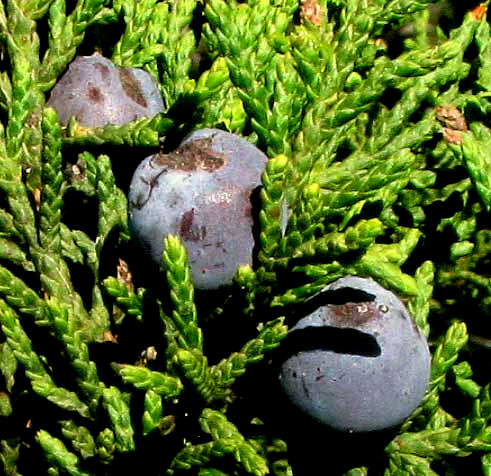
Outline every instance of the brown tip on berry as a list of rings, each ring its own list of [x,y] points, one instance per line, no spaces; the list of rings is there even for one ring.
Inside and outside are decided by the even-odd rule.
[[[334,324],[339,327],[348,327],[348,328],[360,326],[380,315],[380,308],[373,302],[364,302],[348,303],[350,302],[340,305],[328,305],[329,311],[329,316],[334,317]]]
[[[148,105],[141,91],[139,82],[136,80],[130,70],[124,68],[120,68],[119,73],[121,84],[127,96],[131,98],[136,103],[143,107],[147,107]]]
[[[203,170],[208,172],[212,172],[225,166],[225,159],[212,151],[210,147],[210,139],[199,139],[182,146],[169,154],[159,154],[151,161],[156,165],[162,166],[174,170],[179,170],[187,172],[198,170]]]
[[[100,90],[97,87],[90,85],[87,91],[87,96],[90,101],[96,103],[103,103],[104,101],[104,96]]]

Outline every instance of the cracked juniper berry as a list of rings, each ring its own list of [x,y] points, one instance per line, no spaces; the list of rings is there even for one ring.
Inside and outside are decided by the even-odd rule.
[[[108,59],[98,54],[90,56],[79,56],[70,65],[68,70],[57,83],[53,89],[47,104],[57,111],[62,125],[66,125],[72,116],[83,126],[90,127],[101,127],[109,124],[120,125],[145,117],[152,117],[164,110],[164,104],[157,84],[147,72],[136,68],[123,68],[115,65]]]
[[[419,405],[429,384],[430,372],[430,355],[426,339],[420,332],[400,299],[371,279],[352,276],[347,276],[332,283],[305,303],[309,308],[308,314],[301,317],[291,329],[283,347],[286,353],[280,369],[280,384],[288,399],[312,418],[337,430],[355,432],[378,431],[396,426],[404,421]]]
[[[190,134],[177,149],[169,154],[160,153],[146,158],[137,168],[131,181],[129,193],[129,216],[132,232],[155,262],[160,265],[164,235],[177,235],[182,239],[187,251],[193,282],[197,289],[217,289],[231,284],[238,267],[243,264],[251,264],[254,245],[253,226],[253,214],[251,198],[254,190],[261,185],[261,177],[267,161],[266,155],[245,139],[237,135],[216,129],[201,129]]]

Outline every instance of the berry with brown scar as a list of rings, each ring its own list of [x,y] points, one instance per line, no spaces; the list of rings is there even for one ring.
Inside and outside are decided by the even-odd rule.
[[[83,126],[90,127],[102,127],[109,124],[120,125],[146,117],[152,117],[159,113],[164,111],[164,104],[157,84],[146,71],[135,68],[124,68],[116,66],[109,59],[97,54],[90,56],[79,56],[70,65],[68,70],[54,87],[47,104],[56,110],[62,125],[66,125],[72,116]]]
[[[196,289],[215,289],[230,285],[239,266],[243,264],[252,264],[254,243],[251,195],[260,184],[267,158],[259,149],[240,136],[216,129],[203,129],[194,132],[183,141],[179,148],[169,154],[156,154],[145,159],[134,172],[129,191],[129,207],[130,225],[134,235],[155,262],[160,264],[164,236],[177,235],[182,239],[187,251],[193,281]]]
[[[285,357],[281,365],[280,374],[281,387],[290,401],[313,419],[337,430],[352,432],[368,432],[386,429],[399,425],[416,409],[421,402],[429,383],[430,373],[430,355],[426,339],[419,330],[400,299],[371,279],[352,276],[347,276],[330,284],[305,304],[309,309],[291,329],[282,347]]]

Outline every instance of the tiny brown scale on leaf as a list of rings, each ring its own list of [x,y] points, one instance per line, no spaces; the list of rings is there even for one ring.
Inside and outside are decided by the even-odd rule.
[[[212,172],[224,166],[225,164],[225,159],[210,150],[210,145],[211,141],[207,139],[202,139],[191,142],[180,147],[174,151],[168,154],[158,154],[152,162],[156,165],[165,167],[172,170],[179,170],[187,172],[198,170],[202,170]]]
[[[303,21],[312,23],[317,26],[320,26],[322,22],[322,10],[320,4],[315,0],[302,0],[300,14]]]
[[[462,134],[468,130],[466,120],[462,112],[458,110],[455,106],[448,105],[437,106],[435,110],[437,119],[443,124],[442,133],[444,138],[447,143],[459,145],[462,144],[463,139]]]
[[[340,305],[328,305],[327,307],[326,314],[334,318],[334,324],[341,328],[357,327],[379,316],[380,312],[379,305],[374,302],[361,302],[351,303],[350,302]]]
[[[134,287],[132,279],[132,274],[126,261],[120,258],[119,259],[119,263],[117,266],[117,277],[118,281],[125,285],[131,292],[134,292]]]
[[[435,108],[437,118],[444,126],[453,130],[460,131],[468,131],[466,120],[462,112],[454,106],[450,105],[443,105]]]
[[[119,73],[121,84],[127,96],[131,98],[136,103],[143,107],[147,107],[148,104],[141,92],[140,85],[138,81],[134,77],[130,70],[122,68],[120,68]]]

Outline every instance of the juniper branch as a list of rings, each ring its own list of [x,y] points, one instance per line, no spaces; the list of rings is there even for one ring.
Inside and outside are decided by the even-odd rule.
[[[63,143],[69,145],[82,145],[86,146],[100,145],[108,143],[116,145],[120,145],[140,147],[158,147],[160,144],[160,137],[165,136],[175,123],[172,119],[163,114],[158,114],[151,118],[143,118],[121,125],[115,125],[109,124],[103,127],[97,128],[90,128],[82,126],[77,122],[75,118],[71,118],[67,126],[64,130]]]
[[[43,58],[39,73],[38,84],[42,91],[46,91],[52,88],[57,78],[75,56],[77,47],[81,44],[84,38],[86,29],[94,18],[102,9],[104,4],[104,0],[78,0],[76,6],[70,14],[66,16],[66,4],[65,0],[54,0],[49,10],[49,19],[50,33],[48,47]]]
[[[121,66],[135,66],[131,58],[138,52],[144,40],[145,32],[155,13],[154,11],[157,0],[147,0],[143,2],[127,1],[121,4],[121,12],[117,12],[123,16],[126,27],[123,34],[115,45],[112,58],[113,62]]]
[[[43,151],[42,177],[43,187],[42,186],[39,226],[40,245],[44,248],[58,255],[61,251],[60,227],[61,215],[61,210],[63,202],[63,187],[64,177],[61,169],[62,165],[61,144],[61,132],[56,112],[48,107],[44,112],[42,123],[44,144]]]
[[[423,406],[425,410],[431,412],[438,406],[439,400],[438,395],[445,384],[447,372],[448,372],[457,359],[460,351],[467,342],[468,337],[465,323],[455,322],[449,327],[443,340],[437,347],[433,353],[432,364],[432,374],[430,387],[426,394]]]
[[[95,411],[104,386],[99,380],[95,363],[90,360],[88,348],[86,343],[82,339],[81,331],[77,327],[77,321],[73,315],[59,302],[55,298],[51,298],[48,302],[48,306],[50,315],[50,319],[58,337],[62,341],[65,346],[66,352],[70,359],[70,363],[76,372],[76,380],[91,409]]]
[[[270,472],[265,460],[254,448],[250,443],[245,440],[236,427],[236,426],[229,422],[222,413],[205,407],[200,418],[200,423],[204,431],[210,434],[215,441],[226,440],[233,442],[235,447],[234,452],[234,456],[237,461],[241,463],[246,471],[257,476],[262,476]]]
[[[85,459],[95,456],[95,442],[89,430],[85,427],[77,425],[71,420],[60,421],[62,428],[62,433],[65,439],[69,440],[74,450],[84,459]]]
[[[0,321],[3,333],[5,336],[9,345],[12,349],[17,360],[24,366],[26,375],[30,381],[34,392],[62,408],[71,411],[76,411],[85,417],[89,417],[89,409],[78,397],[75,393],[56,386],[37,354],[33,351],[30,340],[20,325],[19,319],[11,308],[2,300],[0,300]]]
[[[195,349],[201,351],[203,346],[201,329],[197,326],[197,314],[194,302],[194,292],[187,260],[187,253],[181,241],[177,237],[169,236],[164,239],[163,263],[166,270],[168,284],[170,289],[170,294],[174,307],[172,318],[175,326],[179,333],[177,340],[181,348],[189,350]]]
[[[15,357],[14,351],[8,343],[9,342],[3,342],[0,346],[0,367],[5,383],[5,388],[10,393],[15,382],[15,374],[17,370],[17,360]]]
[[[135,450],[135,445],[133,437],[134,431],[132,426],[129,407],[120,391],[117,387],[112,386],[102,391],[103,405],[110,418],[115,437],[115,446],[118,451],[123,453]]]
[[[81,471],[79,467],[79,462],[78,458],[75,454],[68,451],[62,441],[52,436],[46,430],[39,430],[36,435],[36,440],[43,450],[48,460],[59,468],[65,471],[72,476],[89,476],[89,474]]]
[[[0,460],[2,461],[4,472],[6,476],[18,476],[17,466],[19,459],[20,447],[21,445],[19,441],[10,441],[2,439],[0,442]]]
[[[136,316],[138,320],[141,319],[143,314],[143,297],[145,293],[144,289],[141,288],[135,293],[129,289],[126,285],[114,277],[108,277],[102,282],[107,293],[116,300],[117,305],[124,310],[125,313]]]
[[[221,393],[226,395],[227,391],[237,378],[244,374],[246,370],[249,366],[262,360],[265,353],[276,348],[280,345],[281,340],[286,337],[288,330],[287,326],[283,324],[283,319],[279,319],[268,323],[261,329],[256,338],[252,339],[242,348],[240,352],[232,353],[228,358],[224,359],[214,366],[210,368],[210,376],[215,382],[215,394],[211,397],[218,398],[224,398],[219,394]],[[210,396],[207,400],[210,401]]]
[[[152,390],[147,390],[145,394],[144,407],[144,412],[142,416],[143,435],[147,435],[156,429],[159,428],[162,422],[163,416],[162,398],[159,394]]]
[[[113,363],[112,367],[122,378],[125,383],[128,383],[141,390],[150,391],[166,399],[170,399],[179,395],[183,388],[181,381],[177,378],[157,371],[153,371],[145,367],[141,367],[125,364],[119,364]]]

